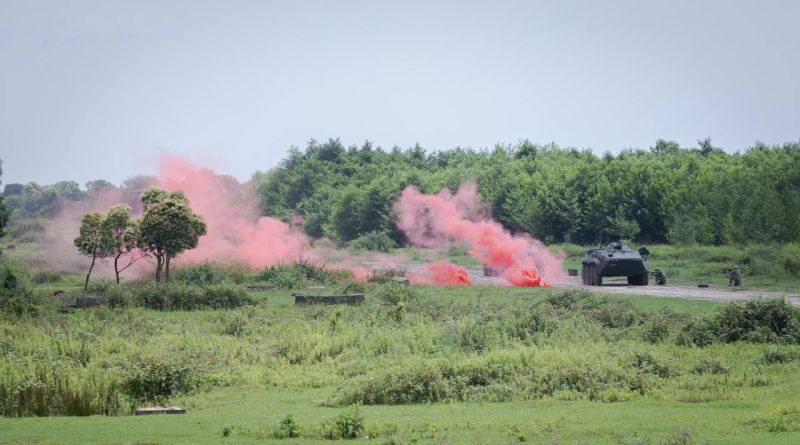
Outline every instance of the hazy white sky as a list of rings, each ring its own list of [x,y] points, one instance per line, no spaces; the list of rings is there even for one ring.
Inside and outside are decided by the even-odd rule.
[[[3,182],[108,179],[115,183],[132,174],[153,171],[149,161],[161,149],[188,155],[242,179],[277,164],[291,144],[303,147],[310,138],[340,137],[345,146],[368,139],[386,148],[417,143],[430,150],[466,146],[480,148],[523,140],[615,152],[624,147],[651,147],[657,138],[673,139],[688,147],[705,137],[729,151],[744,149],[756,140],[775,143],[800,140],[800,34],[797,30],[799,1],[451,1],[84,1],[0,0],[0,157],[3,161]]]

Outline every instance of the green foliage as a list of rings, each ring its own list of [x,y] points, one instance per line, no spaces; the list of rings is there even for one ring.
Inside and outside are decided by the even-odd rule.
[[[716,342],[730,343],[740,341],[770,343],[782,343],[795,344],[800,343],[800,310],[783,299],[754,300],[733,303],[726,305],[714,315],[699,318],[689,325],[689,331],[694,343],[701,347]]]
[[[156,356],[154,357],[144,357],[140,359],[130,368],[123,382],[125,392],[134,399],[140,401],[155,401],[162,400],[178,393],[190,392],[195,388],[198,374],[192,363],[188,363],[179,356]]]
[[[361,250],[368,250],[384,252],[388,252],[397,247],[397,243],[391,238],[387,232],[383,231],[373,231],[363,234],[349,242],[348,246],[351,248]]]
[[[156,282],[160,281],[162,267],[165,271],[169,280],[170,266],[170,260],[176,255],[186,250],[196,247],[200,237],[206,233],[206,225],[201,216],[193,212],[184,194],[179,191],[169,193],[162,189],[151,187],[142,194],[141,200],[144,207],[144,214],[138,228],[138,247],[156,257]]]
[[[159,284],[152,283],[133,287],[131,291],[134,304],[157,310],[186,310],[235,308],[254,303],[241,286],[229,284],[223,284],[203,286],[194,286],[177,283],[171,283]]]
[[[4,230],[9,218],[11,214],[11,209],[7,208],[4,202],[4,196],[0,195],[0,238],[2,238],[5,234]],[[2,177],[2,161],[0,158],[0,177]]]
[[[375,297],[380,301],[387,305],[393,306],[397,306],[409,304],[418,301],[420,296],[416,290],[411,286],[401,283],[389,281],[379,287],[375,292]]]
[[[299,438],[302,431],[302,427],[294,418],[292,414],[287,414],[278,424],[276,428],[273,431],[271,436],[275,439],[282,439]]]
[[[330,440],[349,439],[356,439],[362,435],[365,429],[363,416],[358,406],[353,405],[335,417],[323,423],[322,428],[322,438]]]
[[[297,262],[288,264],[280,264],[266,268],[256,273],[255,279],[256,281],[268,283],[278,289],[298,289],[311,284],[322,285],[331,285],[343,282],[351,278],[351,272],[344,270],[338,271],[329,269],[323,266],[319,266],[307,261],[302,260]]]
[[[36,302],[33,295],[29,278],[24,267],[12,260],[6,257],[0,257],[0,311],[7,313],[11,313],[19,316],[36,310]]]
[[[33,219],[16,220],[6,231],[8,238],[20,242],[31,242],[37,240],[46,229],[49,223],[49,220],[42,218],[37,218]]]
[[[239,264],[219,264],[211,262],[185,266],[175,270],[171,280],[176,282],[193,285],[205,285],[227,283],[242,284],[251,280],[252,273],[248,270],[246,266]]]
[[[404,187],[413,183],[429,194],[445,188],[452,190],[464,182],[477,179],[480,192],[490,206],[492,214],[509,230],[527,232],[547,242],[576,242],[582,244],[600,244],[610,238],[635,239],[639,243],[716,244],[735,244],[800,241],[800,221],[795,216],[800,205],[800,144],[795,142],[768,147],[758,143],[743,153],[726,154],[704,139],[700,149],[682,148],[673,141],[660,140],[648,151],[631,149],[599,157],[590,151],[521,142],[515,146],[501,146],[482,151],[455,149],[428,154],[420,146],[387,152],[375,148],[369,143],[343,151],[337,139],[321,144],[312,140],[304,151],[293,149],[281,165],[262,180],[260,189],[268,214],[284,219],[298,213],[305,216],[305,232],[314,237],[327,236],[341,243],[358,239],[374,231],[386,233],[397,242],[404,242],[391,223],[392,204]]]

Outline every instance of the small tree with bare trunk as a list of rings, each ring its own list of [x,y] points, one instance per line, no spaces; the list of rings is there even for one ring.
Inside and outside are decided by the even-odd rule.
[[[103,259],[113,255],[113,243],[110,234],[104,226],[105,217],[101,214],[96,212],[92,212],[83,216],[81,223],[79,235],[74,241],[74,244],[81,254],[92,257],[91,264],[85,280],[84,290],[88,288],[88,283],[94,266],[98,258]]]
[[[126,204],[118,204],[110,209],[103,222],[103,228],[110,240],[110,247],[113,251],[115,276],[118,285],[120,281],[120,273],[128,268],[145,255],[142,251],[138,249],[138,237],[139,223],[131,219],[131,208]]]

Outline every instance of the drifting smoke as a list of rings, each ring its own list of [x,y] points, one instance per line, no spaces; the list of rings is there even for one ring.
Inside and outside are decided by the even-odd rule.
[[[207,235],[201,237],[197,248],[185,252],[177,257],[182,264],[207,261],[242,262],[253,268],[267,267],[283,262],[291,262],[301,259],[314,261],[317,257],[311,252],[308,237],[282,221],[262,216],[257,195],[248,185],[239,183],[235,178],[216,174],[210,170],[197,167],[186,159],[175,155],[163,154],[158,158],[158,177],[138,177],[126,187],[102,189],[79,202],[65,201],[62,209],[45,232],[45,243],[52,248],[40,247],[37,251],[56,251],[59,255],[36,258],[34,263],[59,270],[73,272],[86,272],[89,260],[78,253],[72,244],[78,233],[82,216],[89,212],[105,213],[114,205],[125,202],[132,207],[133,218],[141,218],[142,210],[140,195],[148,186],[155,185],[170,190],[182,190],[187,197],[193,210],[202,216],[207,225]],[[140,261],[129,274],[136,276],[153,271],[147,261]],[[113,270],[106,264],[97,267],[97,277],[113,277]],[[366,271],[356,270],[357,278],[365,279]]]
[[[188,262],[217,261],[240,261],[252,268],[263,268],[283,262],[291,262],[302,259],[314,261],[315,257],[311,251],[309,240],[306,235],[281,221],[261,215],[258,198],[250,186],[240,184],[234,177],[218,175],[211,170],[199,168],[184,158],[174,155],[161,155],[158,164],[159,184],[169,190],[180,190],[185,193],[194,212],[202,216],[207,225],[207,235],[201,237],[197,248],[187,251],[179,256],[179,260]]]
[[[446,189],[435,195],[424,195],[416,187],[406,187],[395,205],[396,223],[413,245],[423,247],[440,247],[454,241],[468,245],[471,256],[491,268],[501,272],[508,282],[515,286],[548,286],[552,283],[563,280],[562,260],[549,252],[544,244],[526,235],[513,235],[488,216],[483,202],[477,193],[476,183],[468,183],[461,186],[454,196]]]
[[[472,282],[466,269],[448,262],[441,261],[425,265],[425,273],[411,274],[410,281],[415,284],[424,284],[434,286],[471,286]]]

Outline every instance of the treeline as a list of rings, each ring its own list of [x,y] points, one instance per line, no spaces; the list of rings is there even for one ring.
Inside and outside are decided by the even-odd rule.
[[[150,176],[132,176],[124,181],[119,188],[104,179],[93,180],[86,183],[83,190],[77,182],[69,180],[61,181],[51,185],[42,185],[35,182],[6,184],[3,190],[3,196],[6,206],[13,211],[12,222],[25,219],[42,218],[50,218],[58,214],[68,202],[80,202],[106,191],[112,190],[119,191],[121,200],[128,203],[136,203],[144,190],[155,182],[155,178]]]
[[[511,146],[498,146],[491,150],[454,149],[429,153],[418,145],[406,150],[396,148],[386,151],[367,142],[360,146],[345,147],[337,138],[321,143],[311,140],[304,151],[293,147],[277,169],[255,175],[267,214],[288,221],[302,215],[304,232],[313,237],[327,236],[341,243],[372,239],[405,242],[392,223],[391,209],[396,198],[407,185],[416,185],[424,192],[435,193],[446,187],[453,191],[464,182],[477,179],[480,194],[486,199],[495,218],[511,231],[526,232],[545,242],[595,244],[618,238],[644,243],[706,244],[746,244],[756,242],[800,242],[800,143],[794,142],[772,147],[759,143],[741,153],[729,154],[711,144],[710,139],[699,141],[699,148],[682,148],[675,142],[660,140],[647,150],[626,149],[615,155],[608,153],[598,156],[588,150],[534,144],[527,141]]]

